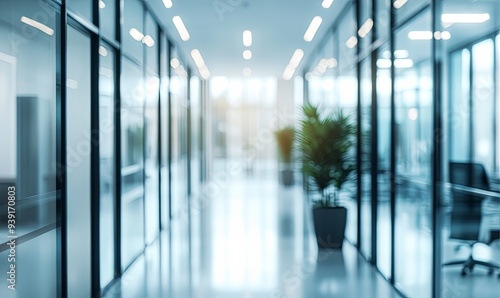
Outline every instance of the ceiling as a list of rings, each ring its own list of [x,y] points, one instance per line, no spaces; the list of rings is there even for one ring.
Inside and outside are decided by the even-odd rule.
[[[199,50],[212,76],[243,76],[243,68],[250,68],[253,76],[281,76],[297,47],[305,51],[305,56],[298,68],[298,72],[303,66],[304,62],[322,38],[348,0],[336,0],[328,10],[321,6],[323,0],[172,0],[173,4],[172,8],[168,9],[164,6],[162,0],[146,0],[167,30],[171,39],[180,46],[185,58],[190,60],[190,64],[194,65],[190,53],[195,48]],[[303,36],[313,17],[317,15],[323,17],[323,22],[312,42],[305,42]],[[190,34],[190,39],[185,42],[181,40],[172,22],[172,16],[179,15],[182,19]],[[252,30],[253,43],[250,48],[254,57],[249,60],[244,60],[242,54],[245,49],[242,40],[243,30]]]

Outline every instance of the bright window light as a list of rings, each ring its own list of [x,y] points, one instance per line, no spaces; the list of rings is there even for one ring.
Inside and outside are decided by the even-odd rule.
[[[408,34],[408,38],[411,40],[432,40],[433,36],[433,33],[430,31],[410,31]]]
[[[394,52],[394,57],[398,59],[402,59],[410,57],[409,56],[409,52],[406,50],[397,50],[395,51]]]
[[[442,22],[446,24],[465,23],[483,23],[490,19],[490,15],[487,13],[482,13],[478,14],[442,14],[441,18]]]
[[[190,38],[190,36],[180,16],[174,16],[172,19],[173,22],[180,36],[183,41],[188,41]]]
[[[394,67],[397,68],[403,68],[401,69],[409,68],[413,67],[413,60],[411,59],[396,59],[394,62]]]
[[[324,0],[322,3],[322,7],[326,9],[330,8],[332,4],[335,1],[333,0]]]
[[[20,20],[24,23],[41,31],[50,36],[51,36],[54,34],[54,30],[51,28],[41,23],[29,18],[25,16],[22,16]]]
[[[292,67],[296,68],[300,63],[304,55],[304,54],[303,50],[299,49],[297,49],[292,56],[292,57],[289,63]]]
[[[315,16],[312,20],[304,35],[304,40],[307,42],[311,42],[313,39],[322,22],[322,18],[318,16]]]
[[[163,0],[163,2],[164,6],[168,9],[172,7],[173,5],[172,1],[170,0]]]
[[[249,30],[245,30],[243,33],[243,42],[244,46],[249,47],[252,45],[252,32]]]
[[[245,50],[243,53],[243,58],[246,60],[250,60],[252,57],[252,52],[249,50]]]

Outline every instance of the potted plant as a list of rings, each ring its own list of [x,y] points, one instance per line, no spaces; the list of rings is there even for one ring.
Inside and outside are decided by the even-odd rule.
[[[279,152],[283,167],[280,168],[281,182],[286,186],[293,185],[293,174],[292,157],[292,153],[293,145],[295,137],[295,128],[291,126],[287,126],[274,132],[277,143]]]
[[[356,129],[352,123],[350,117],[339,110],[332,114],[323,116],[316,106],[309,104],[302,107],[303,116],[301,120],[297,138],[302,154],[302,172],[311,179],[312,185],[320,194],[320,198],[314,201],[313,212],[313,219],[319,248],[341,248],[343,242],[347,217],[347,209],[339,205],[339,195],[345,183],[352,178],[355,167],[355,162],[352,151]]]

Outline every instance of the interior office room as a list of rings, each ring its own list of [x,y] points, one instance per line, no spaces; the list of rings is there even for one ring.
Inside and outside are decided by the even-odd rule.
[[[275,297],[486,297],[500,297],[500,1],[494,0],[125,0],[0,0],[0,291],[0,297],[10,298]]]

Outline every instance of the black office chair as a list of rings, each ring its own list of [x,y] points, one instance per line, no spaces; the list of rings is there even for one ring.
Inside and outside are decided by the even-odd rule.
[[[473,269],[477,264],[488,268],[488,273],[493,274],[495,269],[500,269],[499,265],[492,263],[475,260],[473,257],[473,246],[479,242],[479,237],[482,214],[482,202],[485,197],[483,196],[471,194],[465,192],[452,189],[452,199],[453,203],[452,207],[450,231],[450,238],[465,241],[470,248],[470,256],[465,260],[447,262],[442,266],[457,265],[463,265],[462,272],[462,276],[472,273]],[[489,190],[489,180],[486,172],[484,168],[481,164],[473,163],[465,163],[449,162],[449,169],[450,183],[483,190]]]

